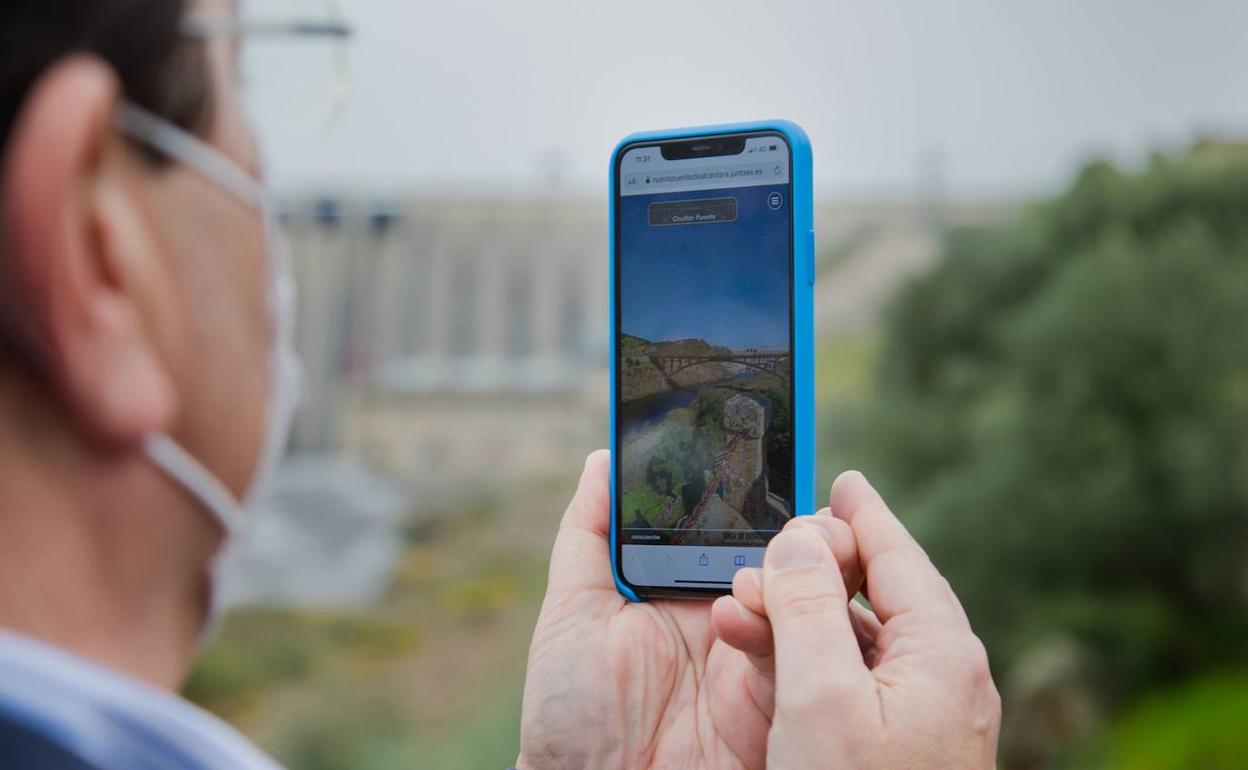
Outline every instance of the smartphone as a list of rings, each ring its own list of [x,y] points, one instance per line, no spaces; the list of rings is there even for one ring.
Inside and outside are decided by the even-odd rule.
[[[737,568],[761,565],[766,544],[792,516],[813,513],[813,319],[814,248],[810,143],[799,126],[785,120],[631,134],[619,143],[611,161],[611,341],[611,551],[616,586],[627,599],[712,597],[729,592]]]

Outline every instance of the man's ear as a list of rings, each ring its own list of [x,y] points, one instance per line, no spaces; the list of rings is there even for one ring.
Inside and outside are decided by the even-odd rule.
[[[73,419],[92,439],[111,444],[133,444],[149,431],[169,429],[176,408],[174,382],[157,343],[152,290],[173,288],[156,245],[159,241],[135,193],[142,176],[126,181],[126,165],[118,161],[119,140],[111,120],[121,93],[115,73],[95,57],[78,55],[61,60],[39,77],[22,106],[6,149],[3,169],[0,278],[11,295],[6,298],[39,355],[39,372]]]

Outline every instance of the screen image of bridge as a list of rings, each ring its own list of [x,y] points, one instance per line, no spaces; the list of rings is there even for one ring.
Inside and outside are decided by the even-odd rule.
[[[697,338],[655,341],[625,334],[620,341],[618,426],[621,449],[621,512],[626,542],[690,545],[762,545],[792,514],[791,351],[786,347],[732,348]]]

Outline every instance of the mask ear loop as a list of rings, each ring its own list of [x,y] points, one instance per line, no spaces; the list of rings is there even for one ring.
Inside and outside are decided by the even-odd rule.
[[[180,484],[206,509],[223,530],[223,543],[227,544],[235,538],[244,521],[243,511],[233,494],[197,460],[165,434],[153,433],[144,437],[143,450],[155,467]],[[219,550],[209,562],[209,591],[208,604],[196,644],[199,650],[206,649],[217,636],[225,614],[225,601],[222,589],[222,554]]]
[[[163,434],[153,433],[144,437],[143,446],[145,454],[160,468],[190,491],[212,514],[229,538],[243,526],[243,517],[239,503],[231,492],[197,460],[171,439]]]
[[[259,182],[246,173],[237,163],[195,136],[138,106],[124,102],[115,114],[114,124],[125,133],[178,160],[220,186],[251,207],[259,208],[264,203],[265,193]]]
[[[123,133],[161,152],[218,185],[249,207],[263,210],[267,204],[263,187],[236,163],[219,151],[189,133],[137,106],[123,103],[115,114],[114,123]],[[143,437],[143,451],[153,464],[197,499],[201,506],[222,529],[226,545],[236,537],[245,520],[242,504],[228,488],[200,462],[167,435],[154,433]],[[224,598],[222,594],[222,554],[219,550],[209,564],[209,603],[198,641],[199,649],[204,649],[215,637],[224,615]]]
[[[216,183],[238,199],[253,208],[261,208],[267,203],[262,186],[233,161],[214,148],[180,128],[136,105],[122,102],[116,114],[115,123],[122,132],[149,145]],[[242,523],[241,504],[203,465],[169,438],[158,434],[145,437],[144,449],[150,458],[177,480],[199,496],[228,535],[234,534]]]

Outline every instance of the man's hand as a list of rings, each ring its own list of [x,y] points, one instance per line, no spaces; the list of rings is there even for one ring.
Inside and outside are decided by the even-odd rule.
[[[636,604],[625,601],[614,587],[609,554],[609,454],[600,450],[589,456],[578,490],[564,517],[552,553],[547,593],[531,646],[524,697],[519,770],[569,768],[763,768],[776,690],[765,660],[754,661],[716,638],[712,629],[710,601],[660,600]],[[823,546],[847,564],[856,564],[852,542],[823,538]],[[744,612],[716,623],[747,637],[757,618]]]
[[[738,571],[733,596],[717,600],[715,614],[721,637],[751,656],[761,671],[773,665],[776,685],[774,719],[767,741],[766,767],[773,769],[880,768],[986,770],[994,767],[1000,716],[1000,699],[991,678],[985,653],[947,582],[861,474],[844,473],[831,489],[831,514],[851,527],[873,612],[850,599],[860,586],[838,569],[836,556],[814,529],[792,522],[769,546],[762,569]],[[722,629],[718,620],[743,612],[755,622]]]

